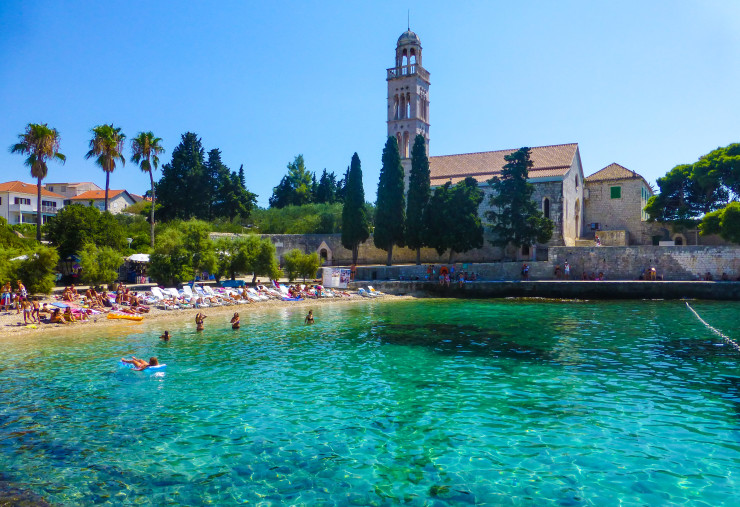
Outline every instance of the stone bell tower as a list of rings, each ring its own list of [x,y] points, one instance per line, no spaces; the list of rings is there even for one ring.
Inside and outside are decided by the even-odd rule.
[[[410,169],[410,158],[414,140],[417,134],[423,135],[426,141],[428,155],[429,151],[429,95],[430,75],[422,66],[422,49],[419,37],[413,32],[408,30],[399,37],[397,44],[394,67],[387,69],[388,97],[388,114],[387,118],[388,136],[395,136],[398,142],[401,157],[407,180]]]

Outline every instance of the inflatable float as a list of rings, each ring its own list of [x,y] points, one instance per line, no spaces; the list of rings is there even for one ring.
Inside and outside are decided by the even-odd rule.
[[[107,319],[118,319],[138,321],[142,321],[145,317],[143,315],[139,315],[117,312],[112,312],[107,314]]]
[[[149,366],[143,370],[139,371],[149,372],[153,372],[162,371],[166,368],[167,364],[160,364],[156,366]],[[135,369],[136,367],[135,365],[130,363],[125,363],[119,360],[119,366],[124,368]]]

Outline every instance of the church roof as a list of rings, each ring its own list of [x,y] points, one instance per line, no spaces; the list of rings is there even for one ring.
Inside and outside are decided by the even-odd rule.
[[[480,182],[484,182],[499,174],[506,163],[504,157],[517,151],[516,148],[496,151],[429,157],[431,186],[440,186],[450,181],[454,184],[470,176]],[[556,177],[563,177],[572,166],[578,147],[577,143],[532,147],[530,157],[534,165],[529,171],[529,179]]]
[[[639,178],[643,178],[640,175],[616,163],[613,163],[585,178],[585,182],[591,182],[615,180]]]

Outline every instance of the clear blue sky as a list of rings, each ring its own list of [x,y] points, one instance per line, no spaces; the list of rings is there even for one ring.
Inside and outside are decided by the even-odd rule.
[[[407,9],[411,9],[411,27],[422,39],[424,65],[430,72],[431,155],[440,155],[574,142],[579,143],[586,176],[615,161],[654,181],[676,164],[691,162],[710,150],[740,140],[740,1],[665,1],[399,2],[198,2],[84,1],[68,2],[4,0],[0,7],[0,179],[33,182],[21,156],[7,152],[29,121],[47,123],[60,131],[67,165],[51,165],[47,181],[93,181],[104,187],[104,173],[85,158],[92,126],[112,122],[130,137],[149,129],[164,139],[166,163],[184,131],[198,133],[206,150],[221,148],[224,162],[234,171],[244,164],[248,188],[257,193],[263,207],[296,154],[303,153],[309,170],[344,172],[355,150],[361,158],[367,199],[374,200],[386,130],[386,68],[393,66],[396,39],[406,29]],[[144,193],[150,180],[131,162],[111,175],[111,188]]]

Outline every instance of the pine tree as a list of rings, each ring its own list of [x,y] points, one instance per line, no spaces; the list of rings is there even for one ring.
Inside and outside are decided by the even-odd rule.
[[[424,240],[425,236],[423,214],[430,198],[430,176],[429,163],[426,152],[426,143],[423,135],[417,135],[413,146],[411,160],[411,168],[409,176],[409,184],[406,220],[406,243],[409,248],[416,249],[416,264],[421,265],[420,253],[421,247],[425,246]]]
[[[246,189],[245,176],[243,165],[244,164],[241,164],[238,173],[238,178],[240,183],[242,187]]]
[[[530,158],[531,149],[524,147],[509,155],[505,156],[506,163],[502,169],[501,176],[494,176],[489,182],[494,192],[490,199],[490,203],[493,209],[487,213],[487,218],[491,221],[494,238],[491,242],[494,246],[505,246],[509,244],[519,247],[532,244],[536,242],[545,243],[552,237],[553,227],[553,222],[544,216],[532,199],[534,186],[527,182],[528,170],[534,165]]]
[[[344,203],[342,213],[342,219],[341,242],[344,247],[352,251],[352,264],[357,264],[359,245],[369,238],[369,230],[368,221],[365,210],[365,200],[360,159],[356,153],[354,153],[345,178],[345,186]]]
[[[436,249],[440,256],[449,249],[449,263],[453,260],[454,253],[462,253],[483,246],[483,228],[478,213],[478,208],[484,198],[476,180],[470,176],[453,186],[448,181],[445,185],[436,188],[424,212],[425,244]]]
[[[404,246],[405,213],[404,182],[404,174],[397,142],[395,136],[390,136],[383,150],[382,165],[378,186],[377,196],[374,238],[375,247],[388,251],[387,265],[392,265],[392,251],[394,245]]]
[[[156,194],[162,210],[158,212],[163,220],[180,219],[187,219],[195,216],[199,206],[203,206],[205,202],[201,197],[201,189],[204,167],[204,151],[200,140],[195,133],[189,132],[182,135],[180,144],[173,150],[171,162],[162,167],[162,176],[156,186]]]

